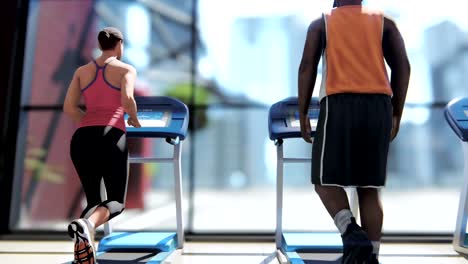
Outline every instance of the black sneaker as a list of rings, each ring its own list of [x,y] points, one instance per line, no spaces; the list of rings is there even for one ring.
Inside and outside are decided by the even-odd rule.
[[[370,258],[364,263],[368,264],[380,264],[379,262],[376,254],[372,254]]]
[[[97,264],[96,257],[96,253],[94,245],[94,230],[92,230],[89,224],[87,219],[76,219],[71,222],[68,226],[68,233],[75,243],[74,248],[74,259],[73,263],[93,264]]]
[[[356,224],[354,216],[351,220],[351,224],[348,225],[346,232],[342,235],[343,245],[343,253],[342,264],[364,264],[371,256],[373,250],[373,246],[366,233],[360,226]]]

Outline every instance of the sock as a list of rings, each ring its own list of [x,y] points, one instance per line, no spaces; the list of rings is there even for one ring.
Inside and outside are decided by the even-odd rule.
[[[94,232],[95,231],[95,227],[94,223],[92,223],[89,219],[85,218],[84,219],[86,223],[87,223],[88,227],[90,230],[90,232]]]
[[[342,235],[345,233],[348,226],[351,222],[351,219],[353,216],[352,212],[348,209],[343,209],[336,214],[334,218],[335,225],[336,225],[339,231]]]
[[[380,245],[380,241],[371,241],[373,247],[373,251],[372,253],[377,256],[379,255]]]

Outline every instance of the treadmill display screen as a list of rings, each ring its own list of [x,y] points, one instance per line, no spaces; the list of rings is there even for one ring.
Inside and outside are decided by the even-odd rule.
[[[300,127],[299,114],[298,110],[297,112],[296,110],[293,115],[289,118],[289,126],[292,127],[296,128]],[[311,127],[312,130],[316,130],[318,119],[316,118],[311,118],[309,119]],[[312,116],[318,116],[318,109],[309,109],[309,114],[308,112],[309,117]]]
[[[170,112],[160,111],[138,111],[137,114],[138,119],[142,127],[167,127],[169,123],[170,117]],[[129,119],[128,118],[128,115],[126,115],[125,120]],[[129,127],[127,123],[126,121],[126,126]]]
[[[311,127],[312,130],[316,130],[318,120],[316,119],[309,119]],[[300,121],[297,119],[293,119],[295,120],[291,120],[290,125],[292,127],[300,127]]]

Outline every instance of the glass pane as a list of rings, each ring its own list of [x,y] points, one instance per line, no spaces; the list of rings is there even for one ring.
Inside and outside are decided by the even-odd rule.
[[[79,66],[86,64],[100,54],[97,41],[97,32],[102,28],[108,26],[116,26],[123,32],[125,40],[123,61],[134,65],[139,73],[136,88],[138,95],[170,95],[181,99],[186,102],[191,98],[191,46],[192,0],[161,1],[93,0],[46,0],[42,1],[32,1],[28,24],[26,57],[22,105],[61,105],[74,72]],[[80,12],[69,12],[69,10],[80,10]]]
[[[196,96],[210,96],[208,102],[223,103],[256,103],[269,105],[287,97],[297,95],[297,72],[303,49],[307,27],[312,18],[320,16],[321,12],[331,7],[333,1],[291,1],[286,6],[283,2],[245,1],[222,1],[198,0],[198,8],[200,45],[198,55],[197,67],[201,92]],[[321,74],[319,74],[316,87],[320,84]],[[199,99],[199,103],[204,104],[205,100]]]
[[[384,229],[389,231],[416,232],[454,232],[458,207],[459,195],[463,181],[463,151],[459,138],[454,134],[444,118],[443,109],[437,108],[431,109],[419,107],[406,107],[405,116],[420,117],[404,123],[397,138],[391,145],[388,168],[387,188],[382,191],[385,211]],[[418,122],[423,118],[425,122]]]
[[[28,113],[24,111],[21,115],[20,127],[16,157],[15,186],[13,202],[14,204],[12,212],[17,213],[15,220],[12,224],[12,228],[41,229],[63,229],[62,221],[74,215],[77,209],[81,207],[80,200],[75,201],[73,197],[80,196],[80,189],[79,180],[69,156],[69,143],[73,132],[76,126],[60,112],[46,111]]]
[[[138,72],[136,95],[168,95],[187,101],[191,96],[190,76],[192,35],[191,31],[193,0],[140,1],[132,0],[30,0],[22,93],[21,128],[19,132],[15,178],[17,191],[12,208],[17,214],[12,217],[12,226],[16,229],[51,229],[64,230],[68,221],[79,216],[85,204],[78,177],[69,156],[69,141],[77,126],[62,114],[61,106],[75,69],[100,55],[97,40],[97,32],[108,25],[118,27],[125,36],[123,61],[134,65]],[[116,230],[151,229],[175,229],[174,181],[172,164],[147,165],[132,165],[128,188],[126,209],[122,216],[114,220]],[[129,140],[130,150],[160,157],[172,157],[172,150],[167,143],[133,139]],[[182,157],[184,179],[188,178],[188,151],[184,147]]]
[[[90,61],[93,50],[96,46],[96,33],[95,16],[92,15],[93,5],[91,0],[49,1],[30,1],[31,7],[29,12],[26,51],[23,82],[22,105],[61,105],[65,96],[67,88],[76,68]],[[70,12],[70,10],[79,10],[82,12]]]
[[[221,198],[210,203],[227,204],[228,210],[217,207],[209,210],[206,216],[196,210],[194,230],[272,231],[274,227],[274,180],[275,158],[274,147],[267,139],[266,117],[268,108],[271,104],[290,96],[297,96],[297,72],[301,57],[308,25],[324,11],[330,9],[333,1],[292,1],[285,5],[256,1],[246,4],[242,1],[216,1],[200,0],[198,6],[200,44],[197,65],[198,74],[196,94],[198,104],[235,103],[265,106],[265,110],[209,108],[209,125],[196,134],[195,139],[196,153],[196,166],[212,163],[198,159],[202,152],[218,153],[211,158],[216,160],[212,166],[204,165],[205,171],[196,171],[197,192],[195,203],[199,208],[209,208],[203,204],[211,194]],[[462,9],[454,10],[452,6],[467,6],[464,1],[452,0],[441,5],[439,1],[424,1],[425,13],[420,19],[414,20],[414,11],[421,4],[416,2],[366,0],[364,4],[382,9],[396,21],[404,38],[412,68],[412,72],[406,107],[399,136],[392,145],[389,156],[387,188],[382,191],[385,211],[384,229],[388,232],[452,232],[455,227],[459,193],[463,175],[463,154],[458,140],[447,125],[440,107],[453,98],[468,95],[466,91],[468,60],[465,37],[468,26]],[[331,230],[336,228],[321,204],[310,183],[310,165],[286,165],[285,174],[285,190],[284,227],[290,230]],[[291,140],[284,144],[292,154],[310,155],[310,149],[300,140]],[[230,179],[239,179],[245,186],[241,196],[231,192],[237,182]],[[314,93],[316,97],[322,79],[320,63]],[[245,223],[238,219],[241,211],[250,216],[250,222]],[[259,119],[244,125],[240,120],[254,118]],[[256,161],[245,165],[241,162],[246,157]],[[253,144],[243,144],[251,137],[257,139]],[[226,164],[224,168],[213,171],[217,164]],[[263,112],[263,120],[255,115],[256,111]],[[240,160],[234,161],[233,153],[239,153]],[[260,162],[269,156],[267,165]],[[219,115],[223,117],[216,121],[210,121]],[[267,193],[263,193],[257,189],[266,189]],[[207,142],[208,138],[219,144]],[[236,142],[228,145],[224,142]],[[217,219],[209,223],[210,218]]]
[[[194,156],[195,174],[194,212],[193,227],[195,232],[226,232],[243,231],[260,232],[273,230],[274,226],[275,201],[274,196],[274,178],[268,161],[270,150],[274,150],[272,142],[268,141],[267,120],[267,109],[215,109],[197,110],[195,114],[199,117],[205,117],[205,125],[199,127],[193,137],[195,152]]]

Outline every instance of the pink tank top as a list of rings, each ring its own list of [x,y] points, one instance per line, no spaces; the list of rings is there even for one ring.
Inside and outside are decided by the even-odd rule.
[[[111,126],[125,131],[124,110],[121,104],[121,89],[110,84],[105,77],[105,71],[107,64],[101,67],[94,61],[96,69],[95,79],[87,86],[81,90],[86,108],[86,113],[80,123],[79,127],[94,126]]]

